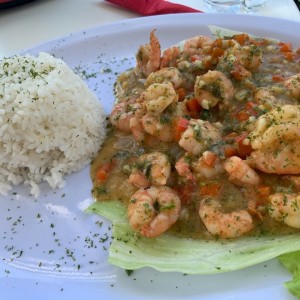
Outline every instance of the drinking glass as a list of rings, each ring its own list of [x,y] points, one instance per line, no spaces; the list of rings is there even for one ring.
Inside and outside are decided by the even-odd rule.
[[[243,0],[242,3],[242,8],[247,11],[249,12],[253,12],[253,13],[264,7],[265,7],[266,3],[267,5],[268,0]]]
[[[207,5],[211,11],[216,12],[220,12],[235,13],[239,11],[240,7],[241,4],[243,0],[204,0],[204,1]]]

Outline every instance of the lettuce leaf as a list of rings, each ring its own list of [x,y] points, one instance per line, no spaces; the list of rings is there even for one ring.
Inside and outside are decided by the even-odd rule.
[[[292,273],[293,277],[293,279],[292,280],[285,283],[286,288],[290,291],[289,292],[300,299],[300,251],[297,251],[285,254],[284,254],[279,257],[280,262],[286,267],[288,271]]]
[[[283,254],[295,251],[300,249],[300,234],[293,234],[285,236],[280,236],[266,235],[262,236],[241,238],[234,240],[196,240],[163,234],[156,238],[145,238],[134,232],[128,223],[127,218],[126,209],[119,201],[111,201],[107,202],[94,202],[86,211],[96,213],[110,220],[113,224],[113,239],[109,251],[109,263],[125,269],[133,270],[148,266],[163,272],[180,272],[188,274],[212,274],[232,271],[244,268],[266,261]],[[297,259],[296,257],[292,265],[296,265]],[[300,276],[297,283],[300,287]],[[297,274],[300,274],[297,268]]]

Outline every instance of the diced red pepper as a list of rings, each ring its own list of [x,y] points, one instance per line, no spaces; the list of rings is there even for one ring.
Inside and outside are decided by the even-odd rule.
[[[186,91],[185,89],[181,87],[182,88],[178,88],[176,91],[176,92],[178,96],[178,101],[180,101],[180,102],[184,100],[186,96]]]
[[[252,75],[251,72],[246,69],[241,65],[239,64],[235,64],[235,65],[230,73],[235,80],[240,81],[241,81],[251,76]]]
[[[289,61],[293,61],[294,59],[294,53],[292,52],[284,52],[283,54],[285,58]]]
[[[237,144],[238,150],[238,156],[242,158],[243,159],[247,156],[251,154],[253,151],[253,147],[252,149],[251,144],[248,144],[244,143],[244,140],[248,137],[248,133],[243,133],[235,138]]]
[[[191,182],[188,182],[184,184],[173,188],[177,192],[182,203],[190,203],[192,199],[193,194],[196,190],[197,185],[195,183]]]
[[[214,152],[210,151],[205,151],[202,156],[202,159],[203,161],[206,165],[211,167],[214,166],[216,161],[218,157],[217,156]]]
[[[229,157],[237,155],[237,151],[236,147],[235,147],[232,145],[225,145],[224,148],[224,154],[226,158],[230,158]]]
[[[213,58],[217,58],[221,57],[224,53],[224,50],[223,49],[219,47],[216,47],[212,49],[212,56]]]
[[[105,181],[108,177],[109,172],[111,171],[113,165],[111,161],[106,163],[105,163],[101,165],[100,166],[98,169],[96,176],[97,180],[100,181]]]
[[[292,50],[292,44],[290,43],[285,43],[281,42],[279,43],[280,49],[280,51],[283,52],[291,52]]]
[[[186,103],[187,109],[192,118],[199,118],[199,113],[201,112],[202,108],[200,104],[199,105],[199,100],[195,98],[191,98],[193,99],[189,99]]]
[[[240,45],[245,45],[246,41],[249,41],[249,35],[245,33],[240,33],[242,34],[237,34],[233,35],[233,39],[237,41]]]
[[[218,195],[222,187],[223,186],[219,183],[213,183],[209,184],[206,184],[200,187],[200,195],[205,196],[214,196]]]
[[[189,122],[190,121],[184,118],[180,118],[177,123],[176,125],[175,132],[175,140],[178,141],[179,141],[183,132],[187,129]]]
[[[257,189],[257,193],[260,198],[264,198],[268,197],[271,193],[271,187],[266,185],[260,185],[262,186],[258,186]]]
[[[236,116],[237,120],[240,122],[242,122],[248,120],[250,116],[248,112],[244,110],[240,111],[239,111]]]
[[[276,74],[272,76],[272,80],[275,82],[283,82],[284,81],[284,77],[282,75]]]

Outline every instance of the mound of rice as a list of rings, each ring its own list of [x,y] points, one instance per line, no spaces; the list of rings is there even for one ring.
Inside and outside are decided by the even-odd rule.
[[[61,60],[57,59],[46,53],[41,53],[36,57],[29,55],[6,58],[0,61],[0,193],[6,195],[13,185],[24,183],[31,186],[31,194],[38,198],[39,192],[38,183],[45,181],[53,188],[62,187],[65,181],[64,175],[77,171],[89,163],[98,151],[105,136],[105,118],[102,106],[97,98],[88,88],[81,78],[77,75]]]

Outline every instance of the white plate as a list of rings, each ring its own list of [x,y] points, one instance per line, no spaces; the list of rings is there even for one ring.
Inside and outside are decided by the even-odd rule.
[[[45,185],[41,185],[42,195],[37,201],[28,195],[28,188],[23,186],[14,188],[13,193],[7,197],[0,197],[0,299],[90,299],[181,299],[250,299],[267,297],[271,299],[294,299],[287,291],[282,284],[292,277],[275,259],[244,270],[217,275],[201,276],[187,276],[177,273],[160,273],[149,268],[135,271],[130,277],[122,270],[108,264],[107,257],[110,238],[110,224],[96,215],[88,215],[82,211],[92,201],[90,193],[91,185],[88,166],[82,171],[67,177],[67,186],[60,190],[52,191]],[[198,34],[207,35],[209,31],[206,25],[211,24],[258,35],[276,38],[286,42],[292,41],[294,46],[300,45],[299,22],[245,15],[179,14],[133,19],[91,29],[34,47],[28,50],[32,55],[44,50],[61,58],[79,73],[85,70],[86,80],[91,89],[98,95],[108,114],[113,104],[113,85],[117,74],[134,65],[134,55],[139,45],[148,42],[150,31],[155,28],[163,49],[181,40]]]

